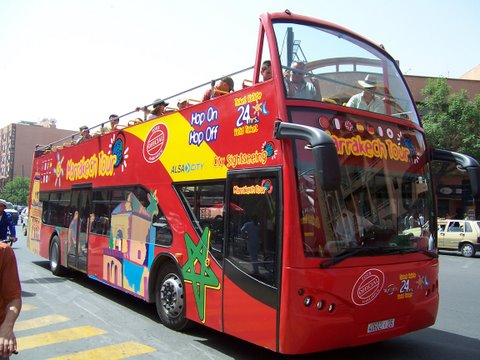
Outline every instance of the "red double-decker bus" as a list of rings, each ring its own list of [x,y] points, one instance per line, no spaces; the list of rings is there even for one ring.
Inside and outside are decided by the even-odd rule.
[[[136,120],[131,112],[119,118],[124,126],[74,145],[63,141],[38,148],[34,156],[29,217],[28,246],[35,253],[49,259],[52,272],[58,275],[67,268],[78,270],[99,281],[155,304],[162,324],[177,331],[197,322],[280,353],[301,354],[380,341],[433,325],[439,302],[435,196],[430,165],[433,160],[454,161],[469,172],[474,196],[478,194],[479,163],[466,155],[429,148],[412,97],[394,59],[382,48],[340,26],[287,12],[261,15],[256,57],[252,68],[233,74],[237,84],[245,79],[242,88],[145,121]],[[262,78],[262,64],[269,59],[273,78]],[[193,97],[198,88],[175,97]],[[91,132],[104,129],[103,123]]]

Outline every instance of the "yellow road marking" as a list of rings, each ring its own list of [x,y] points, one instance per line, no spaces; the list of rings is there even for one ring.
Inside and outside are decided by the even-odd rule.
[[[106,333],[106,331],[90,326],[82,326],[56,331],[48,332],[36,335],[21,337],[17,338],[17,343],[19,351],[40,347],[52,344],[85,338],[93,336],[101,335]]]
[[[14,329],[15,331],[19,331],[33,329],[43,327],[49,325],[67,321],[71,319],[61,315],[46,315],[48,316],[39,317],[34,319],[24,320],[16,322]]]
[[[129,357],[153,352],[157,350],[156,349],[133,341],[129,341],[115,345],[112,345],[90,350],[80,352],[75,354],[71,354],[63,356],[51,358],[48,360],[79,360],[102,359],[107,359],[112,360],[128,358]]]
[[[24,311],[29,311],[35,309],[39,308],[38,307],[34,305],[28,304],[22,304],[22,310],[21,308],[22,313]]]

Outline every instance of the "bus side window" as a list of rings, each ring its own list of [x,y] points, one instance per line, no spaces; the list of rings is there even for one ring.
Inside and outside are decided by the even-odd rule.
[[[173,236],[171,228],[160,206],[158,206],[158,214],[154,215],[152,221],[152,225],[155,229],[155,244],[163,246],[170,246],[173,240]]]
[[[92,217],[90,225],[90,232],[102,235],[108,235],[110,227],[110,213],[108,208],[108,204],[98,203],[94,203],[94,212],[92,213]]]
[[[109,190],[103,189],[99,189],[93,191],[93,207],[92,212],[90,215],[90,232],[95,234],[104,235],[109,235],[110,225],[110,215],[111,213],[109,205],[109,200],[111,195]]]
[[[275,173],[268,173],[242,174],[232,178],[229,189],[230,195],[230,200],[228,220],[227,257],[233,263],[242,271],[265,283],[275,286],[278,280],[277,263],[278,250],[277,231],[278,203],[278,178]],[[259,183],[268,188],[268,191],[253,194],[233,193],[234,188],[247,188],[260,187]]]
[[[224,211],[225,183],[201,183],[203,184],[185,185],[178,185],[176,188],[180,195],[182,201],[188,210],[188,214],[193,224],[197,230],[200,237],[208,227],[210,242],[209,248],[215,258],[221,260],[223,256],[224,234],[223,235],[224,225]]]

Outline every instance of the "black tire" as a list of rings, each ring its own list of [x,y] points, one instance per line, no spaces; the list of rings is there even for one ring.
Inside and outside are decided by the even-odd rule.
[[[468,243],[464,243],[461,247],[460,251],[461,251],[462,256],[467,257],[473,257],[475,254],[475,250],[472,244]]]
[[[179,331],[184,330],[190,326],[191,322],[186,318],[185,295],[184,283],[182,278],[179,274],[177,267],[172,263],[166,263],[161,269],[156,279],[155,294],[155,300],[157,312],[161,322],[165,326],[173,330]]]
[[[65,270],[65,269],[61,264],[61,257],[60,242],[58,236],[55,235],[52,240],[50,245],[49,256],[50,269],[52,273],[56,276],[60,276],[64,274]]]

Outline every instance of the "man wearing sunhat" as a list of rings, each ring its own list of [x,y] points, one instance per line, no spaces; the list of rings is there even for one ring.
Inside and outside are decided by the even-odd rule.
[[[80,132],[81,137],[78,139],[77,144],[87,140],[91,138],[91,133],[90,135],[89,128],[86,126],[81,126],[79,130]]]
[[[291,65],[291,70],[285,74],[285,83],[287,91],[287,96],[291,98],[307,99],[314,100],[318,100],[321,98],[320,93],[320,89],[317,82],[311,79],[309,81],[305,81],[307,73],[306,64],[300,61],[294,61]]]
[[[153,109],[148,116],[147,120],[148,119],[152,119],[162,115],[165,113],[165,109],[169,104],[169,103],[162,99],[158,99],[154,101],[153,105]]]
[[[358,83],[364,90],[362,92],[352,96],[348,102],[346,106],[364,110],[385,114],[385,106],[382,100],[375,92],[377,85],[377,81],[375,75],[368,74],[364,80],[359,80]]]
[[[149,110],[148,107],[138,107],[134,110],[137,111],[143,111],[145,115],[145,120],[149,120],[160,116],[164,114],[165,114],[166,110],[165,108],[169,105],[169,103],[162,99],[156,99],[153,103],[153,110]]]

